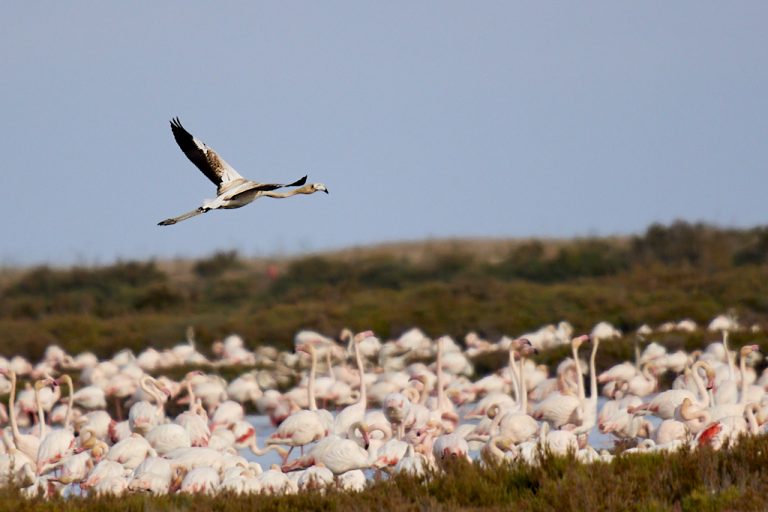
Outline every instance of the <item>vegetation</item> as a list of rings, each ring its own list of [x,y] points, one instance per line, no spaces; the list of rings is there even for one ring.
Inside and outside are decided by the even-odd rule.
[[[271,344],[287,348],[295,331],[306,327],[335,336],[344,325],[356,329],[371,328],[385,338],[417,325],[431,335],[449,334],[459,337],[473,329],[491,338],[528,331],[546,323],[567,320],[583,331],[603,319],[629,332],[645,322],[652,324],[688,317],[702,324],[726,310],[735,311],[743,322],[768,324],[768,228],[737,230],[680,222],[667,226],[653,225],[641,236],[623,239],[586,239],[567,241],[449,242],[442,244],[427,241],[419,251],[410,245],[270,261],[244,259],[236,251],[220,252],[193,264],[154,262],[120,262],[106,267],[58,269],[46,266],[25,270],[6,269],[0,275],[0,353],[39,357],[46,346],[54,341],[70,351],[92,350],[104,357],[123,347],[140,350],[148,345],[167,346],[180,341],[186,325],[195,324],[199,339],[207,342],[237,331],[251,344]]]
[[[505,510],[613,510],[689,510],[693,511],[738,510],[766,510],[768,506],[768,480],[763,476],[768,444],[768,436],[744,438],[733,448],[716,451],[706,448],[669,454],[620,455],[610,463],[579,464],[571,458],[546,457],[539,466],[515,465],[484,468],[477,464],[459,463],[444,473],[415,478],[402,475],[376,482],[363,493],[353,494],[334,491],[326,494],[304,493],[294,496],[274,497],[261,495],[217,497],[178,495],[163,497],[133,495],[121,498],[79,498],[44,500],[19,498],[12,489],[0,492],[0,503],[17,511],[136,510],[327,510],[346,511],[369,510],[447,510],[472,509]]]

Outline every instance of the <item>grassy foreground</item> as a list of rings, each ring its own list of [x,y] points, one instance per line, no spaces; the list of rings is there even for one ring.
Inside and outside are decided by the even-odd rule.
[[[135,495],[123,498],[28,500],[19,497],[12,491],[4,491],[0,496],[0,507],[5,510],[56,511],[97,510],[174,510],[195,511],[218,510],[350,510],[465,510],[469,509],[550,511],[585,510],[690,510],[694,511],[723,510],[768,510],[768,480],[764,475],[768,459],[768,437],[763,436],[743,439],[737,446],[717,452],[707,449],[669,454],[629,455],[617,457],[611,464],[580,465],[570,458],[546,458],[538,468],[521,465],[486,468],[461,462],[444,473],[420,479],[401,476],[377,482],[360,495],[334,492],[323,495],[312,493],[281,497],[260,496],[236,497],[175,496],[156,498]]]

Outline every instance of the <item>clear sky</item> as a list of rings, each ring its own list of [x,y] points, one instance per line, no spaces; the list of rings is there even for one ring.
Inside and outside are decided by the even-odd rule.
[[[768,173],[768,2],[615,2],[283,1],[267,2],[183,2],[12,2],[4,6],[0,45],[0,161],[2,180],[0,265],[107,263],[119,258],[198,256],[235,248],[247,255],[274,255],[386,241],[454,236],[555,237],[640,233],[651,223],[684,219],[736,227],[765,224]],[[289,182],[308,172],[310,181],[324,182],[331,192],[282,200],[263,198],[240,210],[215,211],[167,228],[156,222],[192,209],[216,195],[213,185],[188,161],[175,144],[167,121],[177,115],[193,134],[214,148],[244,176],[260,181]]]

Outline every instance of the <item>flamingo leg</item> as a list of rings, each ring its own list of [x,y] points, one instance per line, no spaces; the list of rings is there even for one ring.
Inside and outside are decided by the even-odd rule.
[[[286,464],[291,453],[294,447],[295,446],[291,446],[289,450],[284,454],[283,459],[283,465],[285,465]]]

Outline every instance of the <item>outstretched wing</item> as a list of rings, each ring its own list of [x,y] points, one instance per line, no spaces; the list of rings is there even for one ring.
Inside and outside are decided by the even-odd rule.
[[[289,184],[260,184],[253,188],[256,190],[263,191],[270,191],[281,188],[286,187],[293,187],[305,185],[307,178],[306,174],[305,176],[294,182]]]
[[[184,128],[177,117],[170,121],[172,131],[175,139],[180,148],[189,159],[193,163],[218,187],[229,182],[244,178],[239,174],[233,168],[222,159],[218,155],[214,150],[201,141],[197,139]]]

